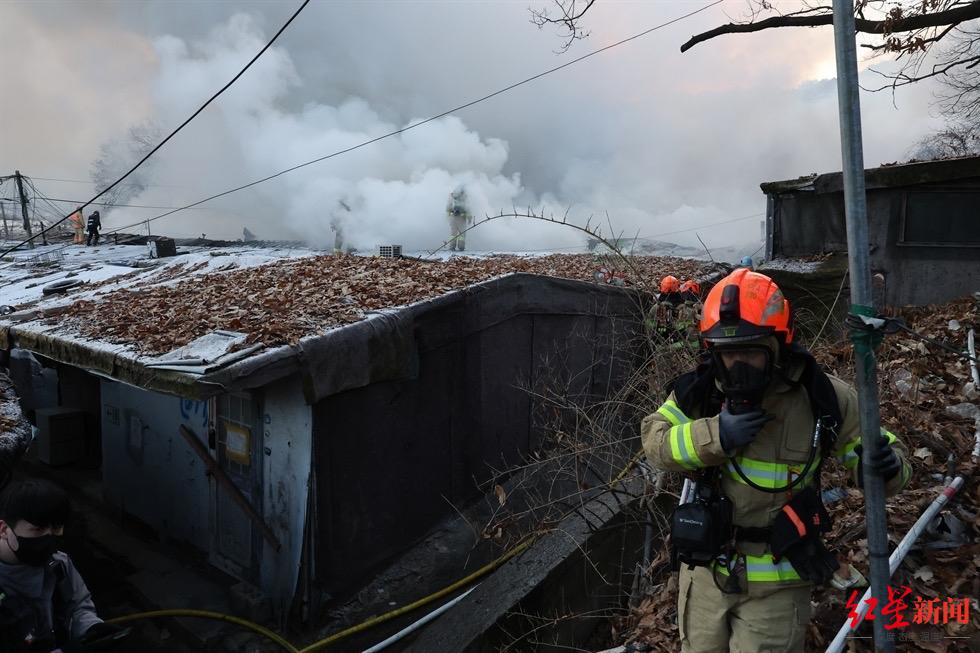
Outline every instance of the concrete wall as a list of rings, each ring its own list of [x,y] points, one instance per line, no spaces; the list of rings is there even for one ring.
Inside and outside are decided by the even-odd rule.
[[[267,522],[280,540],[282,547],[278,553],[270,546],[263,547],[263,559],[260,577],[263,591],[274,599],[276,612],[283,613],[287,610],[297,584],[306,518],[312,447],[312,420],[311,409],[305,402],[299,378],[295,378],[266,387],[264,393],[264,464],[263,513]]]
[[[934,184],[907,188],[901,187],[868,190],[867,197],[872,270],[885,275],[884,303],[895,306],[937,303],[968,295],[980,288],[980,247],[942,247],[899,244],[907,191],[928,190],[935,192],[980,191],[980,180],[962,180],[953,185]],[[843,197],[841,193],[799,192],[776,195],[772,204],[773,251],[775,257],[798,257],[834,251],[847,251]]]
[[[19,398],[22,410],[29,420],[34,421],[34,411],[41,408],[53,408],[58,406],[58,379],[57,370],[52,367],[45,367],[38,356],[29,351],[14,347],[10,355],[9,362],[9,377],[14,384]]]
[[[207,550],[211,541],[209,532],[210,488],[205,466],[179,433],[179,425],[185,425],[206,443],[208,413],[207,402],[199,402],[143,390],[117,382],[102,380],[102,411],[103,485],[105,498],[108,503],[146,523],[165,538],[186,542],[201,550]]]

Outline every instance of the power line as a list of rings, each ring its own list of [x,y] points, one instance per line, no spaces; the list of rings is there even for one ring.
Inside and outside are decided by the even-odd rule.
[[[222,192],[164,213],[105,233],[113,233],[134,227],[169,216],[179,211],[195,207],[209,201],[249,188],[294,171],[365,147],[374,143],[403,133],[480,103],[575,64],[608,50],[640,38],[658,30],[695,15],[723,2],[723,0],[716,0],[698,9],[586,54],[570,61],[537,74],[476,99],[430,117],[351,146],[291,167],[262,178]]]
[[[92,180],[84,180],[60,178],[52,178],[37,176],[31,177],[36,180],[47,181],[72,183],[93,185]],[[120,185],[127,186],[151,187],[172,188],[179,188],[182,186],[163,184],[144,184],[130,183]]]
[[[643,238],[654,238],[688,232],[709,227],[717,226],[736,222],[765,215],[764,212],[754,214],[731,219],[710,224],[703,225],[695,227],[683,229],[651,235],[641,236]]]
[[[622,240],[633,240],[658,238],[664,236],[678,234],[721,225],[728,224],[761,216],[766,214],[763,212],[754,214],[743,216],[713,223],[706,224],[674,231],[655,234],[631,236],[630,237],[622,236]],[[566,247],[556,248],[539,248],[527,250],[519,250],[518,253],[547,252],[558,252],[568,249],[578,249],[587,248],[589,245],[570,245]]]
[[[169,206],[145,205],[140,205],[106,202],[88,202],[88,205],[115,207],[132,208],[157,209],[174,209],[179,207]],[[57,198],[47,197],[39,195],[40,199],[69,203],[75,205],[81,204],[81,200],[76,200]],[[218,210],[199,206],[198,210]],[[35,177],[34,179],[40,179]],[[60,216],[60,208],[59,213]]]
[[[303,0],[301,5],[266,44],[233,78],[214,94],[189,117],[144,156],[124,174],[109,186],[100,191],[78,209],[81,210],[118,185],[129,176],[195,118],[212,102],[231,86],[267,51],[282,33],[308,4],[311,0]],[[0,258],[21,246],[35,239],[69,218],[71,214],[67,214],[60,220],[33,236],[0,254]]]

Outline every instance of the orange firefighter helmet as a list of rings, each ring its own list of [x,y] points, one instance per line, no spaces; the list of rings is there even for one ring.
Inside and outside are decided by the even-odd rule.
[[[672,275],[668,275],[663,278],[660,283],[660,293],[669,293],[678,292],[680,288],[680,283],[678,279]]]
[[[679,288],[680,292],[690,292],[696,295],[700,296],[700,286],[697,281],[693,280],[687,280],[681,284]]]
[[[699,331],[708,344],[734,344],[774,334],[783,344],[791,344],[793,337],[792,320],[789,303],[773,280],[767,276],[742,267],[734,271],[714,286],[705,301]]]

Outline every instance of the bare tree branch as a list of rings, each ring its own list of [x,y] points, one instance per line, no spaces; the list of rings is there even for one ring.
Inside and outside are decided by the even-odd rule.
[[[879,20],[855,19],[858,32],[883,35],[957,24],[980,17],[980,0],[976,0],[965,5],[961,5],[944,11],[916,15],[905,18]],[[727,24],[694,36],[681,46],[681,52],[685,52],[697,44],[725,34],[750,33],[781,27],[812,27],[833,25],[833,17],[831,13],[815,15],[789,15],[773,17],[756,22]]]
[[[566,30],[565,41],[560,49],[560,53],[566,51],[575,40],[586,39],[590,33],[582,29],[579,21],[597,0],[587,0],[579,10],[579,2],[575,0],[555,0],[555,4],[558,8],[561,15],[559,18],[552,18],[547,9],[537,10],[531,9],[532,21],[539,29],[547,25],[559,25]]]

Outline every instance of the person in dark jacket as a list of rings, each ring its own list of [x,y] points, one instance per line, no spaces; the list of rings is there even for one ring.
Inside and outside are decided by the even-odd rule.
[[[43,480],[26,480],[12,483],[0,497],[0,649],[6,653],[37,653],[85,651],[88,646],[97,642],[104,646],[125,635],[126,630],[103,622],[98,616],[89,590],[68,555],[58,550],[58,538],[62,533],[70,511],[68,495],[54,484]]]
[[[87,221],[87,230],[88,236],[86,244],[88,246],[98,245],[100,235],[99,234],[101,227],[100,213],[97,210],[90,214]]]

